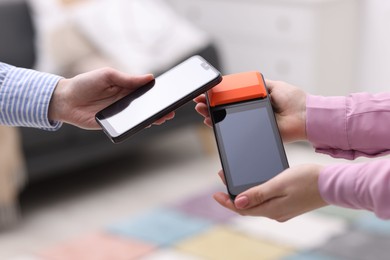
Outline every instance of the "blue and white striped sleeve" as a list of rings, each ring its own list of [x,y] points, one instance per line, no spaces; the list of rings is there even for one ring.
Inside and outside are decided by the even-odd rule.
[[[4,125],[30,127],[39,128],[45,130],[53,131],[57,130],[61,127],[62,123],[49,121],[48,114],[49,104],[54,90],[61,77],[28,69],[19,68],[0,62],[0,124]]]

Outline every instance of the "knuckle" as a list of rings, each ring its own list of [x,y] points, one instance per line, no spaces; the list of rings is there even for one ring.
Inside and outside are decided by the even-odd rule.
[[[260,204],[264,202],[265,200],[264,194],[258,191],[259,192],[255,192],[253,197],[256,204]]]
[[[114,74],[115,70],[113,68],[109,67],[104,67],[103,69],[102,67],[102,72],[105,76],[110,77]]]
[[[270,219],[274,220],[280,223],[282,223],[286,221],[287,220],[284,214],[279,212],[271,211],[269,212],[267,213],[269,214],[265,214],[265,218],[266,217]]]
[[[280,218],[275,219],[277,222],[282,223],[286,222],[288,219],[282,217]]]
[[[279,222],[279,223],[283,223],[286,222],[292,218],[291,216],[287,215],[282,215],[278,216],[275,220]]]
[[[244,212],[240,211],[236,212],[241,216],[246,216],[248,215]]]

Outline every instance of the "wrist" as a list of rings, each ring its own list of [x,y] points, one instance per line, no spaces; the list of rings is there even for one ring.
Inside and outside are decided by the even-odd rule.
[[[68,80],[64,78],[60,80],[59,80],[52,95],[49,106],[48,115],[48,119],[51,121],[58,121],[63,122],[65,118],[64,117],[66,114],[66,96],[65,87],[68,81]]]
[[[314,164],[310,166],[312,167],[311,172],[313,172],[315,177],[315,182],[317,183],[313,183],[313,187],[315,196],[317,197],[316,202],[317,200],[317,207],[315,208],[318,208],[329,205],[328,204],[328,203],[323,197],[321,193],[320,184],[320,176],[325,167],[324,165]]]
[[[287,119],[284,123],[286,131],[284,138],[283,138],[285,142],[305,141],[307,140],[306,125],[307,112],[306,111],[306,93],[298,89],[293,95],[295,100],[290,99],[291,105],[290,103],[291,110],[287,112],[286,119]]]
[[[306,108],[307,96],[305,92],[302,98],[301,105],[301,130],[301,139],[305,141],[307,140],[307,131],[306,126],[307,114],[307,110]]]

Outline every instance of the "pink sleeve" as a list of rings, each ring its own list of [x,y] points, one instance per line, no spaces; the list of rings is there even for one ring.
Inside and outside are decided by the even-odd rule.
[[[307,95],[306,105],[307,109],[306,128],[308,140],[312,143],[317,152],[325,153],[334,157],[340,157],[348,159],[354,159],[360,156],[365,156],[370,157],[383,155],[390,152],[390,93],[383,93],[374,95],[366,93],[358,93],[343,97],[324,97],[311,95]]]
[[[319,178],[319,187],[320,193],[323,199],[330,204],[345,207],[357,209],[363,209],[373,211],[379,218],[386,219],[390,219],[390,160],[381,160],[367,163],[331,165],[324,168],[321,172]]]

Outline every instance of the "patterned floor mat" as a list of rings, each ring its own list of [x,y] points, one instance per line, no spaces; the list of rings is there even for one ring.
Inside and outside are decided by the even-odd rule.
[[[219,206],[212,198],[213,191],[206,191],[196,196],[151,210],[107,226],[93,234],[86,234],[72,240],[41,251],[29,259],[67,260],[72,259],[113,259],[170,260],[213,259],[316,260],[349,259],[357,260],[376,259],[389,259],[390,235],[390,223],[379,219],[367,212],[328,207],[293,219],[284,223],[280,223],[264,218],[245,217],[239,216]]]

